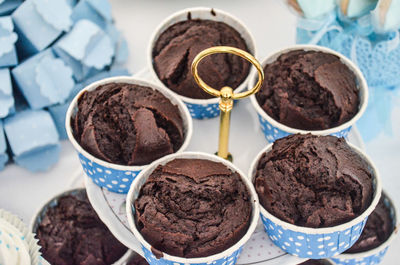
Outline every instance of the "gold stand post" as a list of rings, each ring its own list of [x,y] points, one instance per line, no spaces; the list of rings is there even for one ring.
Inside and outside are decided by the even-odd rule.
[[[220,122],[219,143],[218,156],[232,161],[232,157],[229,153],[228,149],[229,141],[230,117],[234,100],[245,98],[259,91],[260,88],[264,79],[264,72],[259,62],[250,54],[242,50],[233,47],[223,46],[215,46],[202,51],[194,58],[191,69],[194,78],[198,85],[206,92],[216,97],[220,97],[221,99],[219,104],[220,112]],[[230,53],[241,57],[247,60],[255,66],[258,72],[258,81],[254,87],[250,90],[236,94],[234,93],[232,88],[228,87],[223,87],[220,91],[213,88],[208,85],[199,77],[197,68],[201,60],[207,56],[215,53]]]

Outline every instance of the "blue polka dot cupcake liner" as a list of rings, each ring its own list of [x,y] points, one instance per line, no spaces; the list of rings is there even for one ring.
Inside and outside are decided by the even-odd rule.
[[[66,115],[66,129],[68,137],[78,154],[81,165],[85,173],[95,184],[112,192],[124,194],[127,193],[132,182],[140,172],[142,170],[147,167],[146,165],[138,166],[126,166],[107,162],[92,155],[82,148],[73,135],[71,124],[71,119],[77,112],[77,101],[84,92],[94,90],[101,85],[109,83],[127,83],[140,85],[150,87],[158,91],[168,98],[172,103],[178,107],[183,121],[185,139],[182,145],[177,152],[183,152],[187,147],[191,139],[193,130],[192,119],[187,108],[183,102],[171,92],[167,89],[139,79],[130,77],[112,77],[95,82],[84,88],[72,101]]]
[[[160,265],[164,264],[171,265],[185,265],[189,264],[198,265],[234,265],[236,262],[243,248],[244,244],[248,241],[255,230],[259,219],[259,213],[258,198],[254,188],[250,180],[235,166],[230,162],[214,155],[198,152],[185,152],[177,154],[172,154],[155,161],[142,171],[133,182],[128,194],[126,204],[127,215],[130,228],[138,241],[133,244],[137,246],[133,250],[145,257],[150,265]],[[251,196],[252,212],[251,223],[246,233],[236,244],[224,251],[214,255],[206,257],[194,258],[186,258],[169,255],[160,251],[161,257],[155,255],[152,247],[142,236],[136,226],[134,219],[134,214],[135,210],[133,204],[139,194],[141,188],[151,174],[159,165],[163,165],[174,159],[203,159],[221,163],[225,165],[233,171],[238,173],[248,189]]]
[[[43,265],[37,238],[35,239],[34,235],[22,221],[18,217],[7,211],[0,209],[0,264],[4,265],[15,264],[20,264]]]
[[[323,130],[302,130],[289,127],[277,121],[267,114],[258,103],[255,94],[250,97],[253,108],[255,109],[258,115],[260,126],[268,142],[273,142],[278,139],[292,134],[301,133],[303,134],[310,133],[317,135],[333,135],[339,137],[346,137],[354,124],[358,121],[365,111],[368,103],[368,87],[365,78],[357,66],[347,58],[339,53],[325,47],[314,45],[294,45],[287,48],[281,49],[273,53],[265,58],[262,63],[263,68],[268,64],[276,61],[279,56],[294,50],[317,51],[332,54],[340,58],[341,62],[347,66],[356,76],[360,99],[359,109],[356,115],[348,121],[336,127]],[[248,84],[249,88],[253,87],[257,80],[257,75],[254,71]]]
[[[337,256],[331,258],[336,264],[341,265],[375,265],[380,263],[383,259],[389,247],[393,240],[397,235],[399,227],[397,216],[396,208],[393,202],[387,194],[387,193],[383,191],[382,195],[384,198],[384,203],[390,210],[390,214],[392,219],[393,225],[393,231],[389,238],[379,246],[371,250],[358,253],[344,253]]]
[[[83,190],[85,190],[85,188],[75,188],[73,189],[67,190],[55,196],[48,201],[41,207],[38,210],[31,220],[29,228],[29,231],[35,234],[41,222],[43,217],[48,209],[52,208],[58,205],[58,200],[62,197],[69,195],[75,195],[82,191]],[[121,258],[111,265],[124,265],[130,256],[132,252],[128,250]],[[40,260],[39,265],[48,265],[49,263],[42,257],[40,257]]]
[[[193,19],[213,20],[225,23],[235,29],[243,37],[250,52],[254,56],[256,56],[256,50],[255,41],[252,35],[245,25],[239,20],[230,14],[218,9],[203,7],[195,7],[181,10],[171,15],[161,22],[152,35],[149,44],[147,53],[148,65],[152,78],[160,85],[168,89],[164,83],[159,78],[153,66],[153,48],[160,35],[169,27],[179,22],[187,20],[189,16]],[[186,104],[192,117],[195,119],[207,119],[216,117],[220,115],[219,106],[219,98],[203,99],[195,99],[179,95],[171,90],[177,96]],[[247,78],[235,89],[235,93],[239,93],[246,89],[249,80],[251,75],[249,71]]]
[[[294,225],[281,220],[270,213],[260,204],[261,219],[266,233],[273,243],[287,253],[303,258],[316,259],[322,259],[336,256],[350,248],[357,240],[361,234],[368,217],[375,208],[381,196],[381,182],[379,174],[371,160],[359,149],[352,144],[348,143],[350,147],[366,161],[374,175],[373,185],[374,189],[373,199],[370,205],[360,216],[346,223],[337,226],[324,228],[311,228]],[[249,174],[253,183],[258,163],[263,154],[270,151],[273,145],[272,142],[258,154],[250,167]]]

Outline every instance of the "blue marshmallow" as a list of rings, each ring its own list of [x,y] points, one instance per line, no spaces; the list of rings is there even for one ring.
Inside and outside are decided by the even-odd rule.
[[[12,13],[23,1],[24,0],[2,0],[4,1],[0,1],[0,14],[1,16],[6,15],[8,15]]]
[[[59,103],[65,102],[68,98],[74,86],[74,81],[72,75],[72,70],[60,59],[55,57],[51,50],[48,49],[32,57],[20,64],[12,70],[12,74],[20,90],[32,109],[38,109]]]
[[[9,158],[8,157],[7,150],[7,146],[5,137],[4,132],[3,123],[0,119],[0,170],[2,170],[7,162]]]
[[[0,69],[0,118],[3,118],[14,112],[14,99],[13,95],[12,86],[9,69],[7,68],[2,68],[4,69]]]
[[[47,170],[58,161],[60,149],[59,136],[55,125],[49,113],[44,110],[25,110],[9,117],[4,120],[4,127],[7,138],[10,145],[14,161],[19,165],[33,172]]]
[[[67,2],[66,0],[53,0],[49,1],[45,0],[27,0],[20,5],[13,13],[12,15],[18,34],[20,37],[19,48],[27,55],[34,54],[45,49],[60,36],[63,31],[68,31],[72,24],[71,16],[72,10],[71,6]]]
[[[16,33],[14,33],[14,26],[12,20],[10,16],[0,17],[0,40],[1,38],[0,45],[0,67],[4,67],[13,66],[18,63],[17,53],[16,51],[15,44],[17,41],[18,37]]]
[[[96,24],[101,28],[105,28],[108,22],[112,22],[111,9],[110,3],[106,0],[80,0],[74,8],[71,17],[74,23],[82,19],[86,19],[91,21]]]
[[[53,47],[56,54],[60,57],[72,68],[75,79],[79,82],[83,81],[84,79],[101,71],[106,66],[111,64],[115,51],[111,38],[98,26],[89,20],[84,19],[78,21],[70,32],[63,36]]]

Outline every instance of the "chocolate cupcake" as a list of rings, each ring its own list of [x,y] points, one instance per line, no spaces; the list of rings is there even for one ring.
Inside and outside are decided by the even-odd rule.
[[[138,198],[134,204],[136,211],[135,221],[140,233],[155,249],[176,256],[188,258],[204,257],[214,255],[227,249],[236,243],[247,231],[250,225],[252,208],[250,200],[250,195],[245,185],[241,180],[239,174],[232,171],[223,164],[207,160],[197,159],[175,159],[163,165],[158,166],[151,174],[142,187]]]
[[[374,210],[369,217],[362,233],[360,237],[352,247],[344,253],[358,253],[367,251],[376,248],[388,239],[392,233],[394,228],[393,221],[390,213],[390,209],[385,205],[384,200],[384,196],[382,196],[377,206]]]
[[[366,81],[361,72],[355,64],[343,55],[330,49],[315,45],[295,45],[290,47],[281,49],[273,53],[264,59],[262,63],[265,74],[265,79],[262,87],[258,93],[250,97],[252,104],[258,115],[261,127],[267,140],[271,142],[289,135],[299,133],[303,134],[311,131],[316,135],[331,135],[339,137],[347,137],[352,127],[362,115],[366,109],[368,101],[368,87]],[[256,73],[252,73],[248,86],[252,88],[258,79]]]
[[[284,221],[295,225],[314,228],[329,227],[338,225],[349,221],[355,218],[365,211],[370,206],[373,195],[373,178],[371,170],[366,162],[348,146],[344,139],[331,136],[316,136],[309,134],[304,135],[296,134],[275,141],[271,151],[263,155],[258,163],[254,183],[262,206],[269,212]]]
[[[213,97],[200,89],[191,74],[191,67],[194,57],[203,50],[215,46],[230,46],[249,51],[245,41],[239,32],[224,22],[209,20],[193,19],[189,16],[186,21],[181,21],[170,26],[160,34],[153,47],[152,55],[153,59],[153,65],[159,79],[169,88],[178,94],[187,97],[197,99],[208,99]],[[219,54],[205,59],[198,69],[200,75],[208,85],[214,88],[219,89],[225,86],[229,86],[235,89],[245,80],[249,73],[250,63],[236,56],[227,54]]]
[[[51,264],[64,265],[101,265],[112,264],[120,259],[126,253],[127,248],[118,241],[101,221],[92,207],[83,188],[69,192],[65,193],[46,205],[38,216],[33,229],[36,232],[43,257]]]
[[[182,145],[185,137],[182,119],[178,107],[171,103],[169,99],[159,92],[149,87],[135,84],[117,82],[119,83],[109,83],[98,86],[95,90],[87,91],[80,95],[77,105],[78,111],[72,122],[73,133],[76,140],[86,151],[98,158],[108,162],[123,165],[145,165],[163,156],[177,151]]]
[[[256,96],[258,102],[265,112],[277,121],[289,127],[304,130],[322,130],[338,126],[350,120],[358,111],[360,102],[355,74],[335,55],[318,51],[293,50],[281,55],[273,62],[266,64],[264,68],[265,76],[265,80],[259,92]]]
[[[398,224],[396,211],[396,207],[393,202],[389,197],[387,193],[383,191],[381,199],[375,209],[371,214],[368,219],[360,237],[350,249],[339,255],[332,258],[333,261],[337,264],[354,264],[358,265],[365,264],[379,264],[382,260],[398,232],[396,228]]]

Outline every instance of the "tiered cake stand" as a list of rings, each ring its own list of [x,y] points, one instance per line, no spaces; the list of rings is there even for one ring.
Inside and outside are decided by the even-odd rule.
[[[232,114],[231,131],[230,139],[238,145],[230,145],[230,151],[233,156],[233,163],[237,165],[243,172],[248,172],[251,162],[259,151],[268,144],[259,126],[259,122],[256,113],[248,99],[245,99],[240,101],[234,109]],[[79,170],[75,179],[71,185],[76,186],[83,185],[82,178],[84,175],[84,182],[86,186],[89,199],[101,219],[108,227],[113,234],[125,245],[129,248],[135,250],[137,247],[133,233],[129,229],[125,207],[126,194],[119,194],[111,192],[94,184],[91,179],[84,174],[82,170]],[[273,244],[263,230],[262,224],[260,222],[255,232],[245,246],[237,264],[261,264],[265,265],[284,264],[296,264],[300,263],[304,260],[294,256],[287,254]],[[216,119],[210,119],[206,120],[194,120],[194,131],[192,140],[187,151],[200,151],[210,153],[214,153],[218,144],[218,137],[219,125]],[[353,127],[348,136],[348,141],[364,150],[364,145],[357,128]],[[146,69],[136,74],[135,77],[152,81],[148,71]]]

